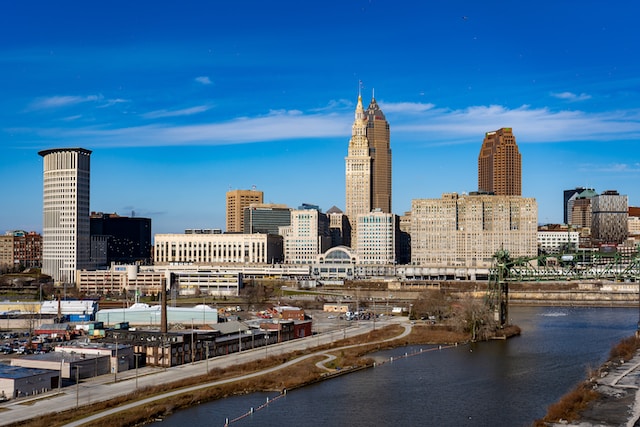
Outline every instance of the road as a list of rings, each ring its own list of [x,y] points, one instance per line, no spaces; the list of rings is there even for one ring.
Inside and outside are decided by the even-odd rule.
[[[114,382],[114,375],[106,375],[81,382],[76,386],[66,387],[60,391],[53,391],[30,398],[15,399],[0,405],[2,413],[0,425],[5,425],[19,421],[23,421],[42,415],[55,413],[129,394],[139,388],[143,388],[161,383],[168,383],[181,379],[205,374],[209,370],[257,360],[270,356],[283,354],[298,350],[305,350],[329,343],[347,337],[352,337],[369,332],[374,328],[373,322],[359,322],[343,329],[331,331],[304,338],[228,355],[166,369],[147,367],[138,370],[137,375],[135,370],[118,373],[118,381]],[[253,377],[284,368],[305,359],[326,353],[319,351],[296,359],[273,368],[239,377],[206,383],[177,391],[173,391],[146,399],[119,406],[73,423],[68,424],[69,427],[80,426],[102,417],[154,401],[204,388]],[[401,336],[410,333],[411,325],[404,321],[405,330]],[[378,327],[387,324],[388,320],[384,322],[376,322]],[[398,321],[405,318],[397,318],[392,321]]]

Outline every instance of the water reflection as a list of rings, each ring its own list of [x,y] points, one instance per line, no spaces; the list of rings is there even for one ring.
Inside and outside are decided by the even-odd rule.
[[[613,344],[634,333],[637,325],[637,310],[629,308],[557,308],[511,307],[512,322],[522,327],[523,335],[509,340],[477,343],[423,353],[412,357],[398,358],[406,353],[427,349],[432,346],[413,346],[375,353],[377,359],[395,358],[393,362],[289,392],[286,396],[262,410],[231,425],[244,426],[277,426],[304,425],[308,426],[349,425],[439,426],[480,425],[530,426],[534,419],[542,417],[547,407],[584,378],[588,369],[600,365],[606,359]],[[231,398],[205,404],[176,413],[162,422],[162,426],[223,426],[225,422],[265,403],[267,397],[274,398],[279,393],[256,393],[251,395]]]

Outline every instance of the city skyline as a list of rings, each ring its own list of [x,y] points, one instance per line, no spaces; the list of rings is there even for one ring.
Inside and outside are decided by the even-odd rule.
[[[580,3],[580,7],[543,1],[534,8],[497,2],[456,1],[445,4],[354,2],[331,1],[317,4],[246,2],[213,4],[185,1],[178,7],[160,0],[153,7],[116,1],[106,5],[84,3],[64,9],[40,0],[8,4],[0,19],[0,91],[0,179],[8,183],[0,221],[1,231],[16,229],[42,232],[42,164],[37,151],[78,146],[92,151],[91,210],[152,218],[153,233],[178,233],[187,228],[225,228],[225,193],[230,189],[257,189],[264,192],[264,201],[296,207],[306,202],[319,205],[325,213],[334,205],[345,211],[345,161],[360,81],[365,102],[374,94],[390,125],[393,156],[393,212],[400,215],[411,209],[411,200],[477,190],[477,155],[486,132],[512,127],[522,156],[522,196],[537,198],[540,223],[563,222],[563,190],[581,186],[628,195],[630,207],[640,205],[638,138],[640,134],[640,111],[637,100],[640,71],[633,20],[640,7],[629,1],[614,8],[598,2]]]

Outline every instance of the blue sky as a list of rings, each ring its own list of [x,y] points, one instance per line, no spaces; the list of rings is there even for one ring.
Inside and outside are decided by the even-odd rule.
[[[538,199],[540,223],[562,222],[562,191],[582,185],[601,191],[613,189],[629,196],[629,205],[640,206],[640,45],[636,28],[640,6],[634,1],[542,1],[535,2],[479,1],[223,1],[56,2],[27,0],[3,3],[0,15],[0,177],[5,192],[0,213],[0,231],[15,229],[42,231],[42,162],[38,150],[59,147],[82,147],[92,150],[91,210],[152,218],[153,233],[181,232],[186,228],[225,228],[225,191],[255,187],[265,192],[265,201],[296,207],[303,203],[317,204],[325,211],[334,205],[345,209],[344,168],[359,82],[363,81],[363,99],[367,104],[373,91],[390,124],[393,159],[393,211],[398,214],[410,210],[412,198],[438,198],[443,193],[477,190],[477,158],[485,132],[512,126],[523,158],[523,195]]]

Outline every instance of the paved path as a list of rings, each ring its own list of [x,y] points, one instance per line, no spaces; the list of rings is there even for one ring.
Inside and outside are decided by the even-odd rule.
[[[60,391],[54,391],[31,398],[16,399],[0,405],[1,413],[0,426],[19,421],[27,420],[40,415],[51,414],[130,394],[138,388],[143,388],[161,383],[169,383],[179,379],[204,375],[211,369],[222,368],[232,365],[241,364],[271,356],[283,354],[298,350],[305,350],[332,342],[339,339],[357,336],[372,331],[373,322],[361,322],[343,330],[328,332],[305,338],[209,359],[191,364],[178,366],[166,369],[158,368],[139,368],[137,377],[134,369],[118,374],[118,382],[113,382],[113,376],[107,375],[82,382],[77,386],[66,387]],[[278,370],[312,357],[327,353],[323,351],[306,355],[281,365],[262,371],[230,379],[210,382],[171,392],[123,405],[67,425],[69,426],[79,426],[111,414],[151,402],[184,393],[253,377]],[[408,335],[411,330],[411,325],[404,321],[405,329],[402,334],[394,339]],[[378,328],[388,323],[376,322]],[[353,346],[341,347],[348,348]]]

